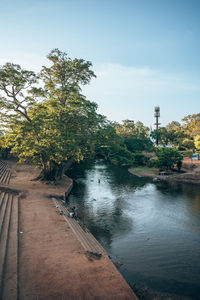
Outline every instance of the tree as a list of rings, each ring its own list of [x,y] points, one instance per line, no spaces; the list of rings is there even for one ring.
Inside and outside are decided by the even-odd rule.
[[[183,158],[182,154],[177,150],[172,148],[157,148],[156,150],[157,160],[157,164],[160,169],[164,168],[168,169],[167,170],[172,168],[174,165],[178,163],[179,167],[180,165],[179,161],[180,162],[181,162]]]
[[[188,138],[186,138],[182,140],[181,145],[179,145],[179,148],[181,148],[185,150],[192,149],[196,148],[195,147],[195,144],[193,139],[189,138],[191,139]]]
[[[184,129],[179,122],[173,121],[166,126],[167,127],[161,127],[157,130],[155,130],[151,133],[151,137],[156,140],[158,137],[159,142],[163,145],[165,146],[167,145],[171,145],[176,147],[180,150],[184,150],[188,148],[190,145],[192,148],[192,139],[184,130]]]
[[[133,120],[124,120],[122,125],[118,124],[116,127],[116,131],[120,136],[125,137],[134,136],[138,138],[145,138],[149,137],[149,128],[143,125],[143,123],[139,121],[135,123]]]
[[[116,165],[131,165],[133,162],[133,154],[129,151],[124,143],[123,138],[116,133],[116,128],[119,124],[106,120],[105,117],[99,128],[96,132],[95,139],[96,141],[95,152],[97,156],[101,156],[106,160]]]
[[[48,58],[52,64],[50,67],[43,67],[39,78],[43,80],[44,84],[44,88],[34,86],[38,78],[33,72],[24,70],[18,65],[7,64],[0,69],[0,89],[4,94],[1,98],[1,118],[7,128],[7,138],[8,144],[12,145],[12,152],[19,156],[20,161],[31,161],[38,165],[42,168],[40,178],[43,179],[54,180],[58,175],[62,175],[65,166],[70,161],[79,161],[83,159],[85,155],[94,150],[92,134],[94,130],[98,127],[101,117],[96,113],[97,105],[93,102],[88,101],[81,93],[81,85],[87,84],[91,78],[95,76],[91,69],[90,71],[91,63],[80,59],[70,59],[67,54],[62,52],[55,48],[48,56]],[[5,112],[9,112],[10,116],[9,121],[6,117]]]
[[[196,135],[198,136],[195,136],[194,141],[195,146],[197,150],[200,150],[200,135]]]
[[[163,144],[164,145],[168,145],[169,141],[169,135],[167,129],[165,127],[161,127],[157,130],[152,131],[151,136],[153,139],[158,140],[158,142]]]
[[[14,112],[14,114],[20,118],[24,118],[31,123],[31,120],[28,115],[28,109],[34,105],[35,101],[34,97],[29,96],[32,92],[33,84],[37,83],[38,78],[34,72],[25,70],[20,67],[20,66],[16,64],[7,63],[0,68],[0,90],[4,93],[0,97],[0,106],[2,111],[3,108],[4,113],[1,111],[1,120],[7,122],[7,116],[5,119],[6,113]],[[10,116],[13,117],[13,115]]]
[[[186,134],[190,136],[191,137],[195,137],[196,135],[200,135],[200,113],[197,114],[189,115],[183,118],[182,120],[184,123],[183,128]]]
[[[5,139],[5,135],[4,135],[0,133],[0,149],[1,155],[3,159],[8,159],[8,156],[11,150],[11,148],[7,146],[6,140]]]
[[[127,148],[130,152],[136,152],[145,150],[150,151],[152,150],[152,143],[149,137],[149,128],[143,125],[143,123],[139,121],[135,123],[133,120],[124,120],[122,125],[120,124],[116,124],[116,133],[123,139],[125,144]]]
[[[91,69],[92,63],[88,61],[81,59],[72,59],[68,57],[67,53],[63,52],[58,49],[53,49],[47,57],[51,64],[50,68],[43,66],[42,70],[40,75],[43,80],[46,94],[47,98],[51,99],[55,99],[61,106],[65,107],[73,96],[80,94],[81,90],[81,85],[85,85],[89,83],[92,77],[97,77]]]
[[[175,121],[173,121],[167,125],[166,128],[166,129],[168,133],[168,140],[171,145],[181,147],[181,146],[183,139],[187,138],[187,136],[184,132],[183,128],[182,128],[180,123]]]

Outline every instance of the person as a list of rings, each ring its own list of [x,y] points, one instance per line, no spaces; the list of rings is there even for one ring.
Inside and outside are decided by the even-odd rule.
[[[98,179],[98,183],[100,184],[100,179]]]
[[[70,217],[74,218],[75,214],[75,207],[73,207],[72,206],[71,211],[69,215]]]
[[[69,215],[69,217],[73,218],[73,212],[70,212]]]
[[[77,219],[78,213],[78,207],[76,207],[75,210],[75,216]]]
[[[74,205],[73,210],[73,216],[75,219],[76,215],[76,207]]]

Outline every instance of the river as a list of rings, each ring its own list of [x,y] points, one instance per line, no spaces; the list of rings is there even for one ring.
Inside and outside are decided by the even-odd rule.
[[[143,286],[153,291],[168,293],[190,297],[192,299],[200,299],[200,186],[186,184],[162,182],[155,182],[151,179],[137,177],[129,173],[127,168],[112,166],[100,160],[92,163],[82,163],[71,170],[68,174],[74,181],[74,187],[68,201],[69,206],[77,205],[79,209],[79,217],[110,255],[112,260],[121,264],[119,270],[130,285]]]

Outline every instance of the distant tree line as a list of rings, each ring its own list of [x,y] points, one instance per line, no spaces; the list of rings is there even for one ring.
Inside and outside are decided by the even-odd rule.
[[[175,163],[182,160],[182,156],[178,154],[177,150],[200,150],[200,114],[185,117],[182,125],[175,121],[157,131],[150,132],[148,127],[144,126],[142,122],[135,122],[131,120],[124,120],[121,124],[107,120],[105,116],[97,113],[97,103],[88,100],[82,93],[81,86],[88,84],[94,75],[91,62],[76,58],[72,59],[64,52],[54,48],[47,57],[50,63],[49,67],[43,66],[39,74],[24,69],[17,64],[7,63],[0,67],[0,118],[1,122],[0,133],[0,149],[3,158],[7,158],[9,153],[17,157],[20,162],[28,162],[40,166],[41,172],[38,179],[47,180],[54,180],[61,178],[67,167],[73,162],[79,162],[85,159],[99,156],[114,164],[127,166],[136,165],[155,164],[146,153],[155,151],[157,157],[156,164],[161,167],[161,154],[168,151],[167,157],[175,155],[170,163],[165,163],[166,167],[170,167]],[[164,147],[170,144],[173,148],[169,150],[157,150],[152,141],[156,136]]]

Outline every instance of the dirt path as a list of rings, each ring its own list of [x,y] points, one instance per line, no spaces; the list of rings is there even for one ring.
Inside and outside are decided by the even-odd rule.
[[[107,256],[100,259],[95,259],[87,256],[81,245],[64,219],[56,210],[49,195],[64,195],[71,182],[67,177],[58,185],[49,185],[31,180],[38,174],[38,170],[30,166],[18,166],[13,162],[8,162],[12,170],[12,174],[10,186],[22,191],[19,204],[20,217],[19,224],[19,300],[52,300],[83,299],[87,300],[94,299],[137,299],[133,292],[120,274],[116,269]]]

